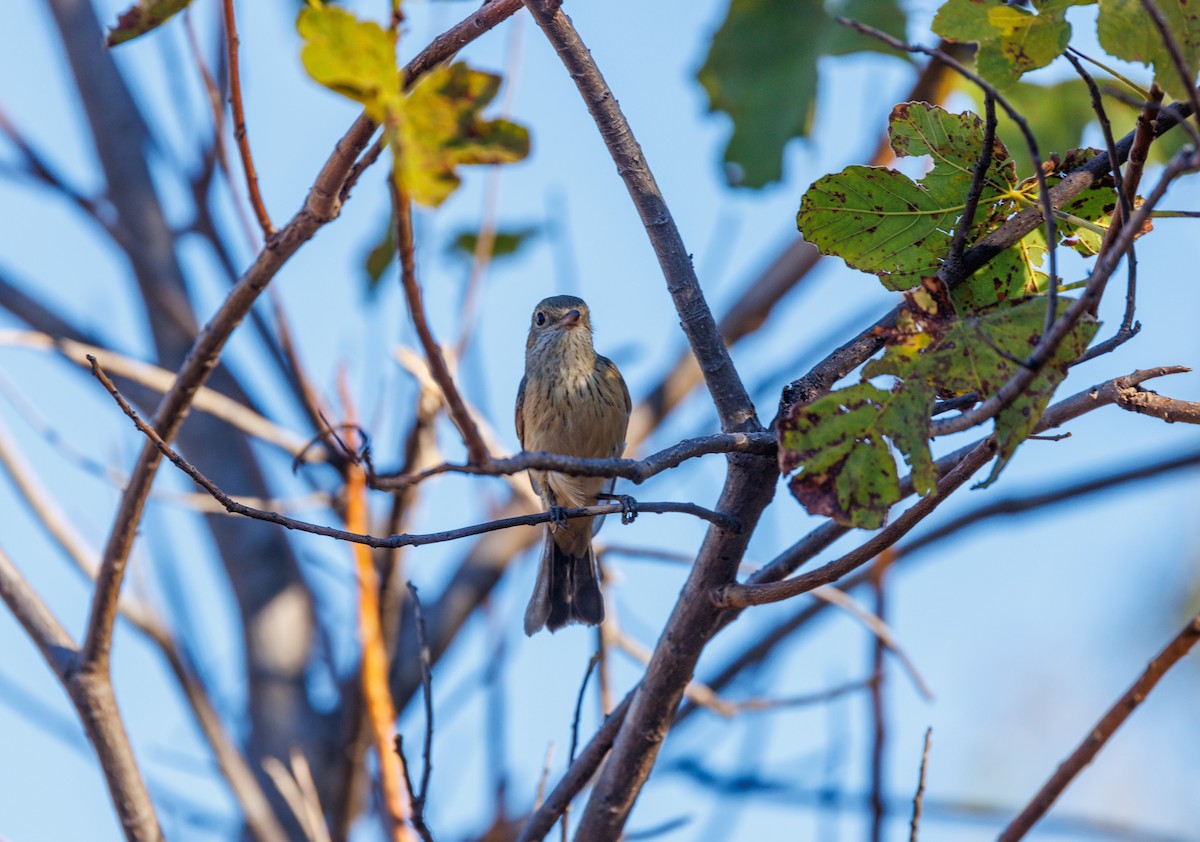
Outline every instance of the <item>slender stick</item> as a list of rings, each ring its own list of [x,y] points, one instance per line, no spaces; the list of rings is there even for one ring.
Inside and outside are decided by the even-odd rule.
[[[447,473],[459,473],[490,476],[505,476],[531,469],[551,470],[574,476],[596,476],[625,478],[638,484],[689,459],[708,454],[749,453],[774,457],[777,447],[775,434],[767,432],[752,433],[725,433],[686,440],[642,459],[587,459],[549,452],[521,452],[511,457],[490,459],[478,464],[461,464],[444,463],[416,473],[376,476],[371,483],[376,489],[390,490],[408,487],[436,475]]]
[[[1032,800],[998,837],[998,842],[1014,842],[1023,838],[1045,814],[1070,783],[1088,765],[1117,730],[1141,703],[1171,667],[1190,651],[1200,638],[1200,615],[1196,615],[1178,634],[1149,664],[1132,686],[1114,703],[1100,720],[1087,734],[1075,750],[1058,768]]]
[[[920,763],[917,789],[913,800],[909,842],[917,842],[919,826],[922,815],[926,782],[926,775],[930,749],[932,728],[926,728],[923,750]]]
[[[441,347],[432,335],[424,309],[422,295],[416,276],[410,199],[397,184],[397,178],[389,178],[396,229],[396,239],[399,256],[401,280],[409,311],[427,360],[431,374],[444,395],[450,416],[462,436],[471,463],[483,463],[489,459],[489,453],[474,419],[467,408],[447,365]]]
[[[223,0],[223,9],[230,80],[230,95],[234,124],[234,135],[242,162],[250,201],[263,233],[264,240],[270,240],[276,230],[269,217],[259,189],[257,172],[254,166],[247,133],[242,96],[238,51],[239,43],[234,12],[234,0]]]
[[[410,824],[413,799],[402,754],[393,750],[396,712],[388,681],[388,659],[381,629],[378,576],[369,547],[357,543],[351,545],[359,585],[358,616],[361,651],[360,676],[364,702],[377,754],[385,829],[393,842],[414,842],[416,837]],[[367,489],[365,471],[355,460],[348,459],[345,468],[345,522],[348,530],[362,532],[368,528]],[[356,422],[348,393],[343,384],[343,400],[351,426]],[[348,445],[351,453],[358,452],[357,434],[352,432]]]

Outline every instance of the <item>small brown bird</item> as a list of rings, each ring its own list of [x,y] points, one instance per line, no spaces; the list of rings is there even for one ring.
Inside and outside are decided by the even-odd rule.
[[[610,458],[622,456],[631,405],[628,390],[615,364],[594,351],[588,306],[576,296],[559,295],[542,300],[533,313],[526,348],[526,365],[516,402],[516,430],[524,451],[548,451],[581,458]],[[595,626],[605,618],[591,538],[599,523],[597,518],[577,518],[548,524],[539,572],[523,625],[528,636],[545,626],[552,632],[574,621]],[[545,508],[594,506],[599,495],[612,488],[613,480],[600,477],[574,477],[551,471],[530,470],[531,481]]]

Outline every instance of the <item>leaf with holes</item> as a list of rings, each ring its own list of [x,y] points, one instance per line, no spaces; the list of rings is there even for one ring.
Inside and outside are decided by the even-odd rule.
[[[948,251],[953,229],[961,214],[983,143],[983,121],[971,113],[955,114],[925,103],[904,103],[894,107],[889,124],[891,143],[898,156],[930,155],[933,168],[917,182],[891,169],[854,166],[816,181],[805,194],[796,221],[805,238],[825,254],[839,255],[852,267],[876,274],[888,289],[908,289],[919,283],[922,277],[935,274]],[[1002,143],[996,142],[984,185],[980,206],[999,200],[1016,182],[1015,168]]]
[[[909,295],[896,337],[881,359],[868,363],[864,370],[865,379],[887,374],[900,378],[900,389],[913,388],[915,382],[941,396],[958,396],[974,392],[985,400],[995,395],[1015,375],[1041,339],[1048,302],[1043,296],[1011,303],[1006,301],[978,315],[946,320],[943,307],[932,311],[928,303],[918,295]],[[1019,444],[1033,431],[1057,385],[1065,378],[1067,365],[1085,351],[1099,324],[1087,315],[1080,319],[1024,392],[995,416],[994,427],[998,442],[998,460],[984,486],[995,480]],[[1060,317],[1074,301],[1060,297],[1058,310]]]
[[[882,527],[890,507],[900,499],[900,485],[892,445],[905,452],[913,466],[914,479],[922,493],[927,493],[935,486],[936,476],[925,436],[934,397],[932,392],[906,388],[890,392],[864,382],[832,393],[808,404],[796,406],[780,424],[780,470],[786,474],[795,471],[788,488],[810,514],[828,516],[847,526],[869,529]]]

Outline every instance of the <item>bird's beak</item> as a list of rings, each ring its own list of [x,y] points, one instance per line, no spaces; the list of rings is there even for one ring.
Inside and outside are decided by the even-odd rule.
[[[581,312],[577,309],[572,309],[562,316],[558,322],[558,325],[562,327],[573,327],[578,324],[581,318]]]

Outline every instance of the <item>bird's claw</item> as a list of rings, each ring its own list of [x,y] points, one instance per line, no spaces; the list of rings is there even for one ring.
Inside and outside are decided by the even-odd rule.
[[[638,515],[637,502],[635,498],[629,495],[622,494],[616,496],[617,501],[621,507],[621,521],[622,525],[628,525],[634,522]]]
[[[552,531],[562,528],[567,528],[569,519],[566,514],[567,507],[556,505],[552,505],[547,509],[550,516],[549,526]]]

